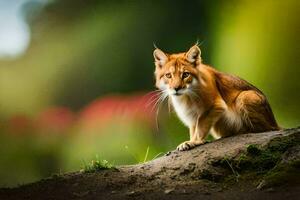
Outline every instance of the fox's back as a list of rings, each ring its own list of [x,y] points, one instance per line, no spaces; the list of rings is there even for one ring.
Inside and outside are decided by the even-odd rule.
[[[276,121],[270,105],[266,97],[263,92],[256,87],[250,83],[237,76],[226,74],[213,69],[213,75],[215,78],[216,87],[219,93],[228,106],[228,110],[220,119],[215,125],[215,128],[222,132],[221,128],[227,127],[228,130],[222,130],[225,132],[234,132],[238,133],[245,132],[259,132],[269,130],[278,130],[279,128]],[[248,111],[242,115],[238,112],[244,112],[240,109],[245,107],[247,103],[245,100],[241,103],[240,98],[246,93],[248,93],[247,97],[250,101],[252,95],[253,96],[252,103],[248,105]],[[252,122],[247,124],[247,121],[253,121],[251,115],[255,115],[262,121],[269,125],[268,127],[261,127],[260,122]],[[253,107],[257,108],[261,108],[259,112],[255,112],[251,113],[251,107]],[[259,99],[258,100],[259,106],[257,106],[255,102],[255,98]],[[263,114],[262,116],[258,117],[262,112]],[[232,122],[233,126],[230,126],[230,122]],[[237,127],[240,124],[242,128]],[[224,126],[225,123],[228,126]],[[244,116],[246,114],[249,116]]]

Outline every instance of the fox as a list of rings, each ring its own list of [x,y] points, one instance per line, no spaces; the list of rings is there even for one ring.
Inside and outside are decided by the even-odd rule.
[[[216,139],[247,133],[255,133],[278,130],[282,129],[278,125],[276,121],[270,105],[265,95],[256,87],[239,77],[221,72],[202,62],[201,51],[197,43],[187,51],[182,53],[167,53],[156,47],[153,52],[155,67],[154,75],[155,77],[155,85],[160,92],[163,99],[168,98],[172,107],[183,124],[189,128],[189,140],[185,141],[178,145],[177,150],[182,151],[189,150],[199,145],[204,144],[206,138],[209,133]]]

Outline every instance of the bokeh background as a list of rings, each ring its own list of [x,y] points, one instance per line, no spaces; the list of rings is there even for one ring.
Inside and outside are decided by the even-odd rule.
[[[117,165],[137,163],[152,159],[176,147],[179,143],[188,138],[188,131],[173,114],[166,114],[163,105],[157,121],[154,105],[155,100],[153,72],[154,68],[152,55],[153,43],[167,52],[185,51],[198,40],[201,44],[203,61],[222,71],[240,76],[260,88],[269,99],[276,117],[282,127],[291,127],[299,125],[300,119],[299,46],[300,22],[299,24],[300,1],[296,0],[279,1],[275,0],[254,1],[250,0],[238,1],[207,0],[189,1],[130,1],[86,0],[0,0],[0,187],[7,187],[30,182],[58,173],[80,170],[85,163],[98,156]]]

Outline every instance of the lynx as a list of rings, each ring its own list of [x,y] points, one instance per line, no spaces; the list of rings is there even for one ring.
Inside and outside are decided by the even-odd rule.
[[[187,150],[204,143],[206,136],[210,132],[215,139],[245,133],[255,133],[280,129],[275,119],[270,106],[264,94],[254,86],[239,77],[222,73],[211,67],[202,63],[201,56],[201,51],[198,45],[193,45],[187,52],[172,54],[165,53],[161,50],[156,48],[153,53],[155,61],[155,67],[156,87],[161,90],[162,94],[169,97],[172,106],[180,119],[189,129],[190,140],[181,143],[177,148],[179,151]]]

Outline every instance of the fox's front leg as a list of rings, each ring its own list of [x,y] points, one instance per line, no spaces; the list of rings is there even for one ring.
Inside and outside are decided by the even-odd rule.
[[[188,150],[194,148],[194,147],[204,143],[206,135],[210,129],[210,125],[206,124],[205,123],[206,120],[201,120],[199,116],[198,118],[195,125],[189,128],[190,136],[190,140],[184,142],[180,144],[177,148],[177,150],[181,151]],[[208,128],[203,128],[206,127]],[[202,126],[200,125],[202,124]],[[201,129],[200,127],[201,126]]]
[[[224,112],[226,110],[226,106],[222,106],[220,105],[224,105],[223,103],[218,106],[217,106],[203,114],[203,115],[198,117],[195,126],[190,127],[190,140],[182,143],[177,147],[177,150],[182,151],[191,149],[195,147],[196,146],[203,144],[207,135],[209,131],[213,125],[219,118]]]

